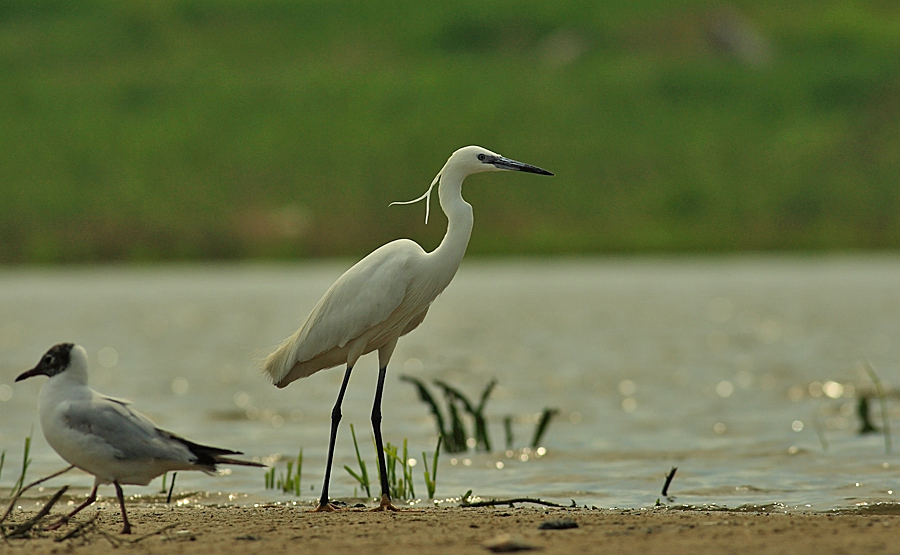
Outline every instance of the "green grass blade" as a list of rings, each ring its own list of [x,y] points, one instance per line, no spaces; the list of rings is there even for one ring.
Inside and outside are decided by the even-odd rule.
[[[301,494],[301,472],[303,460],[303,452],[302,447],[298,454],[297,461],[297,465],[296,480],[294,486],[294,493],[298,498]]]
[[[415,499],[415,494],[412,476],[412,468],[409,464],[409,460],[407,446],[407,439],[404,439],[403,450],[403,466],[407,492],[407,498],[411,499]]]
[[[485,388],[483,392],[479,403],[475,412],[482,413],[486,405],[488,399],[492,391],[497,384],[497,380],[493,379]]]
[[[454,398],[461,402],[467,412],[473,415],[477,412],[474,407],[474,406],[460,390],[440,380],[435,380],[434,383],[440,387],[444,392],[448,402]]]
[[[424,478],[429,499],[434,499],[434,495],[436,487],[437,474],[438,458],[442,441],[443,440],[439,436],[437,445],[434,454],[432,463],[431,472],[429,472],[427,457],[425,452],[422,453],[423,457],[423,464],[425,468],[424,474]]]
[[[384,450],[386,457],[386,465],[387,481],[392,498],[399,498],[397,490],[396,473],[397,454],[396,449],[391,443],[385,443]]]
[[[287,461],[286,468],[286,472],[279,474],[276,479],[276,469],[274,465],[265,471],[264,475],[265,489],[280,489],[283,493],[292,494],[299,497],[301,494],[301,483],[303,452],[301,447],[296,460]]]
[[[890,423],[885,392],[881,381],[868,361],[865,361],[865,368],[870,378],[874,383],[880,406],[882,418],[882,428],[884,436],[885,449],[886,454],[890,455],[892,450],[892,443],[890,427]]]
[[[533,448],[537,448],[540,442],[547,430],[551,420],[559,413],[559,410],[554,408],[545,408],[537,425],[532,439],[531,446]]]
[[[435,380],[435,384],[439,386],[444,391],[448,405],[452,405],[457,400],[462,403],[464,410],[474,419],[474,427],[473,436],[476,442],[476,449],[486,452],[491,452],[491,443],[488,435],[488,431],[484,414],[484,409],[490,394],[496,384],[496,380],[492,380],[483,391],[478,405],[473,405],[465,395],[458,389],[440,380]],[[456,431],[454,428],[454,435]]]
[[[23,453],[23,461],[20,473],[16,482],[13,487],[11,494],[14,497],[20,493],[25,484],[25,479],[28,468],[32,460],[29,458],[32,435],[25,437]]]
[[[350,426],[351,430],[352,439],[357,460],[361,472],[357,475],[353,474],[358,477],[356,478],[360,485],[366,492],[366,497],[371,497],[370,482],[366,466],[361,456],[359,449],[354,427],[352,423]]]
[[[467,450],[466,435],[464,427],[454,400],[448,399],[448,405],[451,421],[451,434],[446,437],[448,445],[448,451],[453,452],[463,452]]]
[[[417,390],[419,399],[426,404],[434,417],[439,437],[445,437],[449,434],[445,427],[445,420],[438,406],[436,401],[422,381],[407,375],[401,375],[399,380],[411,383]]]
[[[488,432],[486,420],[482,413],[478,413],[474,415],[475,425],[475,430],[476,450],[488,453],[492,452],[492,448]]]
[[[361,484],[364,482],[363,478],[347,465],[344,465],[344,469],[358,482]]]
[[[490,453],[492,449],[487,426],[486,419],[484,415],[484,411],[489,397],[497,382],[494,378],[484,389],[480,400],[473,415],[475,422],[475,429],[476,449]]]

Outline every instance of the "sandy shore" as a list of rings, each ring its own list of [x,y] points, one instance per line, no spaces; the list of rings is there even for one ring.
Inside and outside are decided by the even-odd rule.
[[[30,538],[8,540],[0,545],[0,551],[8,553],[49,554],[67,553],[96,555],[127,552],[169,555],[192,552],[222,555],[254,553],[389,553],[396,555],[455,553],[492,553],[491,548],[515,547],[530,548],[549,554],[608,553],[771,553],[896,553],[900,523],[899,515],[780,514],[688,511],[669,509],[635,510],[563,509],[524,506],[476,508],[455,507],[410,509],[397,513],[377,513],[354,508],[336,513],[313,513],[307,508],[276,506],[250,507],[193,506],[135,506],[128,509],[135,532],[130,536],[120,536],[121,520],[115,506],[88,509],[59,531],[32,533]],[[12,522],[23,522],[36,513],[20,510],[13,514]],[[565,529],[541,529],[546,522],[573,526]]]

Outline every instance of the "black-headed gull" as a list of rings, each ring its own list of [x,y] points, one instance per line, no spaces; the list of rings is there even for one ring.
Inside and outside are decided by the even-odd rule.
[[[158,428],[145,416],[131,408],[128,401],[107,397],[88,387],[87,353],[83,347],[70,343],[61,343],[50,348],[37,365],[16,378],[17,382],[34,376],[45,375],[50,378],[39,394],[39,413],[42,431],[49,445],[67,462],[95,476],[94,486],[87,500],[59,521],[54,527],[64,524],[74,515],[94,502],[99,485],[112,483],[115,487],[124,523],[122,533],[129,534],[132,528],[126,514],[122,484],[147,485],[150,481],[168,471],[193,470],[214,473],[217,463],[250,466],[265,466],[259,463],[227,458],[240,452],[197,444]]]

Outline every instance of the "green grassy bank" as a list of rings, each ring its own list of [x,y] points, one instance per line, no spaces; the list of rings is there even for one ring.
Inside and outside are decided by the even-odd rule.
[[[718,2],[609,1],[537,2],[327,2],[272,0],[190,0],[58,1],[4,0],[0,14],[0,262],[266,258],[362,254],[390,239],[409,235],[431,249],[444,233],[440,216],[424,227],[424,206],[386,206],[421,194],[452,150],[475,143],[555,172],[556,178],[495,174],[470,177],[463,192],[477,214],[470,252],[486,254],[900,248],[900,3],[835,1],[747,2],[728,8]]]

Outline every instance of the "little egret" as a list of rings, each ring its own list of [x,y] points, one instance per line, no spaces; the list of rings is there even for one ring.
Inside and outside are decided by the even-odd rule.
[[[132,528],[127,518],[121,484],[146,485],[156,477],[168,471],[193,470],[214,473],[217,464],[264,466],[258,463],[228,458],[241,452],[196,444],[156,427],[149,419],[129,406],[130,402],[101,395],[87,385],[87,354],[83,347],[68,342],[51,347],[35,367],[17,376],[16,382],[35,376],[44,375],[49,377],[39,394],[39,414],[42,431],[49,445],[67,462],[95,476],[93,490],[85,501],[50,528],[58,527],[95,501],[98,485],[112,483],[116,489],[123,520],[122,534],[129,534]]]
[[[546,175],[554,175],[540,168],[509,159],[478,146],[467,146],[453,153],[422,196],[414,200],[391,204],[411,204],[426,199],[426,225],[428,220],[431,190],[438,184],[440,205],[448,220],[447,231],[439,246],[428,254],[416,243],[407,239],[395,240],[375,250],[344,273],[324,295],[298,330],[284,341],[262,361],[263,368],[278,389],[321,370],[347,364],[338,396],[331,413],[330,439],[323,487],[317,511],[336,510],[329,502],[328,492],[336,437],[341,416],[341,405],[352,369],[362,355],[378,350],[379,372],[371,418],[379,466],[382,495],[379,510],[395,510],[390,497],[381,432],[381,402],[387,366],[400,337],[412,331],[423,321],[431,304],[452,280],[464,255],[473,227],[473,209],[461,196],[461,185],[469,174],[493,171],[510,170]]]

